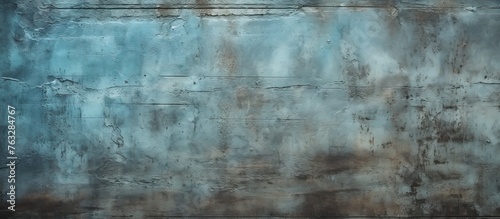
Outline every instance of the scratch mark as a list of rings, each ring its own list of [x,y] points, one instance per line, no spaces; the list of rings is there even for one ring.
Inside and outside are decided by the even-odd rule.
[[[343,108],[335,113],[334,116],[335,118],[339,113],[344,112],[345,112],[345,110],[349,107],[351,103],[349,101],[348,105],[347,105]]]
[[[5,80],[18,82],[25,83],[19,80],[19,79],[8,77],[0,77]]]
[[[271,87],[267,87],[264,89],[283,89],[296,88],[307,87],[316,89],[319,87],[317,86],[316,86],[308,84],[303,84],[305,85],[291,85],[285,86]]]
[[[105,89],[121,88],[136,87],[145,87],[142,85],[118,85],[116,86],[106,87]]]
[[[495,85],[500,85],[500,82],[492,82],[478,81],[480,82],[475,82],[470,84],[480,84]]]
[[[211,117],[213,118],[209,118],[209,120],[234,120],[251,121],[286,121],[300,121],[305,120],[307,119],[295,118],[283,118],[265,119],[257,119],[239,118],[229,118],[221,117],[217,118],[215,117]]]
[[[181,106],[192,105],[194,104],[186,103],[133,103],[124,102],[120,103],[110,103],[113,104],[120,104],[137,105],[144,105],[161,106]]]
[[[212,78],[279,78],[297,78],[302,79],[300,78],[305,78],[305,77],[281,76],[267,76],[249,75],[235,75],[229,76],[231,75],[226,76],[222,76],[208,75],[199,76],[199,77]]]

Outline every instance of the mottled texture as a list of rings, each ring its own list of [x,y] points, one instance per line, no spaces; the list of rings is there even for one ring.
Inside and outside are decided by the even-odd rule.
[[[271,1],[178,1],[136,0],[132,1],[19,0],[0,3],[0,70],[0,117],[5,118],[7,103],[17,108],[17,152],[20,162],[17,166],[16,215],[49,218],[109,218],[113,216],[147,217],[178,216],[500,216],[500,3],[496,1]],[[7,168],[1,167],[2,214],[6,216]],[[0,135],[6,140],[7,123],[2,119]],[[1,145],[2,161],[7,155],[6,146]]]

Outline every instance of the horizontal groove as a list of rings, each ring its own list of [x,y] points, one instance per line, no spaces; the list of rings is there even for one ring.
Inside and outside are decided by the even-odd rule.
[[[257,118],[251,119],[243,117],[239,118],[234,118],[216,117],[212,117],[214,118],[209,118],[209,120],[241,120],[258,121],[292,121],[297,120],[302,121],[300,120],[305,120],[307,119],[301,118],[269,118],[271,119]]]
[[[239,215],[203,215],[191,216],[169,215],[160,215],[156,216],[152,215],[146,215],[147,218],[161,217],[180,218],[197,218],[201,217],[212,218],[269,218],[274,217],[274,218],[278,217],[289,218],[471,218],[469,217],[476,218],[500,218],[500,216],[490,216],[492,215],[484,216],[477,216],[449,215],[445,216],[437,215],[424,215],[402,216],[392,216],[388,215],[374,216],[369,215],[361,216],[357,216],[327,215],[322,215],[324,216],[316,215],[302,215],[304,216],[298,215],[281,215],[278,214],[274,215],[255,215],[251,216]]]
[[[146,10],[169,9],[207,9],[205,10],[214,9],[298,9],[302,7],[297,5],[288,5],[290,6],[284,5],[174,5],[170,6],[160,5],[100,5],[78,6],[70,6],[60,7],[52,5],[47,6],[43,9],[54,9],[67,10],[78,9],[82,10],[105,9],[137,9]]]
[[[402,2],[397,4],[380,3],[368,4],[293,4],[175,4],[171,5],[157,4],[143,4],[145,5],[137,4],[88,4],[84,5],[80,4],[76,5],[48,5],[40,8],[46,9],[65,10],[98,10],[102,9],[109,10],[120,10],[137,9],[144,10],[193,9],[203,10],[226,9],[261,9],[278,10],[291,9],[314,8],[395,8],[407,10],[418,9],[462,9],[475,5],[461,5],[449,6],[426,4],[420,4],[406,3]],[[483,5],[475,6],[476,9],[500,9],[500,4],[498,5]]]
[[[210,75],[206,75],[204,76],[200,76],[198,77],[215,78],[292,78],[296,79],[298,78],[302,78],[304,79],[308,77],[303,77],[285,76],[267,76],[249,75],[242,75],[236,76],[238,75],[233,76],[227,75],[229,76],[222,76]]]
[[[181,106],[192,105],[194,104],[186,103],[142,103],[124,102],[117,102],[113,103],[106,103],[106,105],[111,104],[118,104],[135,105],[144,105],[161,106]]]

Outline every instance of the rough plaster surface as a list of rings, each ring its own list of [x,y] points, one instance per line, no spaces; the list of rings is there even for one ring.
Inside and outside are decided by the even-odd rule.
[[[494,1],[425,1],[411,2],[389,1],[187,1],[84,1],[17,0],[1,2],[0,20],[1,117],[6,116],[5,107],[9,104],[17,107],[17,216],[90,218],[172,216],[430,216],[500,216],[500,22],[499,3]],[[2,167],[0,183],[3,189],[2,206],[6,205],[7,169]],[[6,137],[7,123],[2,119],[2,139]],[[2,161],[7,155],[5,146],[1,145]],[[10,215],[3,206],[1,214]]]

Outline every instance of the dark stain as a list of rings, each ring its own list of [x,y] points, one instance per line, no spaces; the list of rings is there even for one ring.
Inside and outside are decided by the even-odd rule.
[[[436,159],[435,158],[433,162],[435,162],[433,163],[437,165],[438,164],[445,164],[448,162],[440,160]]]
[[[461,37],[458,37],[454,44],[455,44],[452,52],[453,53],[448,56],[452,59],[449,61],[452,72],[456,74],[461,74],[462,70],[467,63],[468,59],[467,54],[469,53],[468,48],[469,44],[468,39],[463,36],[459,36]]]
[[[431,213],[430,215],[448,216],[453,217],[466,216],[470,217],[475,216],[479,216],[479,213],[475,207],[473,203],[464,203],[459,200],[454,201],[450,200],[451,201],[444,201],[439,204],[441,204],[440,208],[434,208]]]
[[[155,109],[155,110],[150,111],[150,117],[151,117],[149,121],[150,129],[155,132],[158,132],[161,128],[161,120],[163,119],[162,116],[161,112],[159,109]]]
[[[150,130],[154,132],[159,132],[163,130],[165,130],[169,127],[177,125],[182,120],[183,114],[174,109],[171,109],[167,110],[163,108],[157,108],[159,109],[154,109],[150,110],[149,115],[150,115],[149,126]]]
[[[242,212],[244,212],[245,217],[253,216],[258,217],[267,217],[271,216],[280,215],[280,213],[273,206],[273,198],[277,198],[267,195],[263,194],[259,194],[247,195],[237,194],[234,192],[226,190],[216,192],[209,200],[202,203],[200,210],[193,214],[200,216],[215,215],[226,217],[235,217],[238,215],[242,215]]]
[[[387,215],[387,210],[397,207],[389,204],[369,202],[370,196],[369,192],[356,189],[328,189],[326,190],[322,190],[301,194],[296,194],[297,198],[303,198],[303,203],[294,214],[294,216],[303,217],[345,217],[363,215],[378,216]]]
[[[426,176],[433,182],[436,182],[450,180],[457,180],[462,178],[463,177],[462,175],[458,173],[454,173],[450,171],[446,172],[440,171],[431,171],[427,170],[426,172]]]
[[[89,148],[89,146],[84,144],[85,145],[81,145],[78,149],[77,147],[75,150],[80,157],[81,159],[84,155],[88,154]]]
[[[439,143],[452,142],[456,143],[460,143],[469,142],[474,140],[474,138],[473,134],[469,133],[464,129],[463,125],[456,125],[457,121],[451,122],[451,123],[438,120],[436,121],[437,141]]]
[[[385,142],[387,143],[383,143],[381,144],[382,148],[385,148],[383,149],[388,148],[392,145],[392,142]]]
[[[159,204],[167,201],[170,199],[176,199],[170,193],[163,191],[159,191],[154,193],[149,192],[142,194],[120,195],[115,200],[113,209],[116,213],[114,214],[123,214],[121,209],[134,209],[145,212],[159,212],[160,210]]]
[[[220,123],[219,126],[219,137],[220,141],[218,149],[225,154],[231,146],[230,143],[232,137],[229,125],[225,120],[224,122]]]
[[[386,27],[390,36],[394,37],[398,33],[400,33],[402,25],[401,24],[399,18],[397,7],[397,2],[395,1],[387,1],[387,3],[385,7],[384,8],[387,13],[387,14],[391,16],[383,20],[385,21]]]
[[[417,188],[421,186],[422,182],[421,178],[418,176],[415,177],[410,186],[411,190],[408,194],[414,196],[418,195],[417,194]]]
[[[367,78],[369,76],[370,72],[370,66],[366,64],[360,67],[360,69],[358,77],[360,80],[363,79]]]
[[[295,179],[300,180],[306,180],[312,177],[310,176],[312,175],[301,173],[295,176]]]
[[[500,215],[500,207],[497,207],[495,210],[494,216],[495,215]]]
[[[421,136],[419,140],[417,140],[420,145],[427,143],[431,143],[435,140],[439,143],[460,143],[471,142],[475,140],[475,136],[470,130],[463,118],[460,114],[461,109],[457,106],[452,106],[450,107],[444,107],[444,109],[434,114],[429,110],[424,109],[422,115],[419,119],[420,119],[420,124],[419,129],[421,132]]]
[[[238,108],[242,109],[245,106],[250,106],[251,100],[252,95],[250,93],[248,89],[244,88],[240,88],[236,89],[236,97]]]
[[[426,136],[428,137],[417,139],[418,146],[419,145],[423,145],[427,143],[428,142],[432,142],[434,139],[430,136]]]
[[[221,205],[232,205],[241,200],[242,198],[239,197],[229,191],[222,191],[215,193],[215,194],[212,198],[214,203],[212,203],[220,206]]]
[[[443,14],[438,11],[434,10],[420,10],[416,9],[418,10],[413,10],[408,13],[412,13],[409,15],[412,16],[419,25],[424,26],[432,26],[439,22]]]
[[[332,216],[346,216],[346,209],[342,207],[342,203],[336,199],[338,191],[319,191],[298,195],[297,196],[304,198],[304,202],[300,207],[300,212],[298,212],[299,216],[319,217]]]
[[[409,57],[408,61],[412,63],[413,66],[418,68],[422,63],[425,63],[427,58],[426,53],[429,47],[435,54],[443,49],[443,46],[438,38],[441,27],[440,23],[446,14],[447,9],[439,8],[435,8],[437,9],[429,10],[418,9],[412,10],[400,10],[399,17],[401,21],[405,23],[416,24],[414,31],[414,37],[418,40],[412,40],[411,44],[409,48],[410,50]]]
[[[348,88],[349,93],[348,94],[350,98],[357,99],[363,99],[372,95],[374,90],[374,85],[366,86],[362,86],[367,83],[367,78],[370,73],[370,69],[369,65],[363,65],[359,66],[358,62],[351,62],[353,61],[346,63],[347,66],[344,71],[345,71]]]
[[[47,191],[42,192],[31,192],[24,195],[17,200],[16,201],[16,216],[30,217],[43,218],[67,218],[68,215],[76,215],[84,213],[88,213],[88,209],[80,207],[80,203],[82,202],[83,198],[77,198],[72,200],[57,198]]]
[[[209,16],[213,15],[213,7],[209,2],[208,0],[196,0],[195,3],[195,7],[197,11],[198,11],[201,16]]]
[[[156,11],[157,16],[160,17],[172,17],[176,16],[175,10],[173,8],[172,10],[172,5],[164,3],[158,5],[158,9]]]
[[[237,72],[236,71],[238,68],[239,63],[238,62],[238,51],[231,39],[227,38],[223,38],[220,43],[217,52],[217,66],[222,70],[229,76],[235,76]]]
[[[282,145],[284,136],[280,131],[276,132],[263,132],[264,138],[269,144],[269,145],[278,146]]]
[[[388,215],[388,211],[394,211],[400,207],[391,203],[378,202],[374,202],[373,199],[374,194],[368,191],[352,189],[347,189],[343,190],[334,190],[333,194],[328,192],[332,190],[320,191],[318,192],[324,193],[327,197],[322,196],[329,202],[323,204],[320,200],[321,197],[316,200],[317,207],[309,206],[305,206],[316,210],[313,212],[306,212],[300,216],[314,217],[344,217],[348,218],[353,216],[357,217],[361,216],[370,217],[381,217]],[[314,206],[314,199],[306,199],[306,200],[311,200]]]
[[[409,76],[408,74],[398,73],[399,74],[394,74],[386,76],[379,81],[381,81],[378,85],[379,87],[386,88],[399,88],[403,89],[402,97],[406,97],[407,94],[408,96],[409,89],[411,86]]]
[[[347,171],[355,171],[361,169],[377,158],[374,157],[363,154],[364,155],[348,154],[319,154],[312,158],[310,162],[311,167],[315,170],[315,173],[320,174],[336,174]]]
[[[236,102],[238,109],[246,111],[245,116],[245,123],[249,131],[257,136],[261,135],[261,131],[263,128],[262,124],[257,120],[262,113],[262,109],[266,106],[267,103],[272,103],[264,94],[264,92],[255,90],[255,89],[243,86],[238,86],[234,92],[235,96]],[[263,136],[268,140],[271,136]]]
[[[458,110],[458,107],[455,105],[447,105],[442,107],[444,108],[442,109],[449,110]]]
[[[3,2],[0,5],[0,24],[3,26],[0,30],[0,54],[10,54],[12,32],[14,28],[12,26],[13,20],[16,10],[16,2]],[[7,71],[11,66],[10,60],[6,58],[2,58],[4,59],[0,59],[0,66],[4,71],[2,76],[10,77],[16,75],[9,75]]]
[[[139,90],[135,90],[133,95],[132,97],[132,101],[135,102],[143,102],[145,98],[144,97],[141,91]]]
[[[127,171],[130,169],[126,168],[126,165],[113,160],[109,158],[104,158],[99,160],[99,165],[94,167],[96,168],[94,169],[88,169],[89,173],[101,178],[110,179],[119,177],[121,174],[125,174],[133,171]]]

